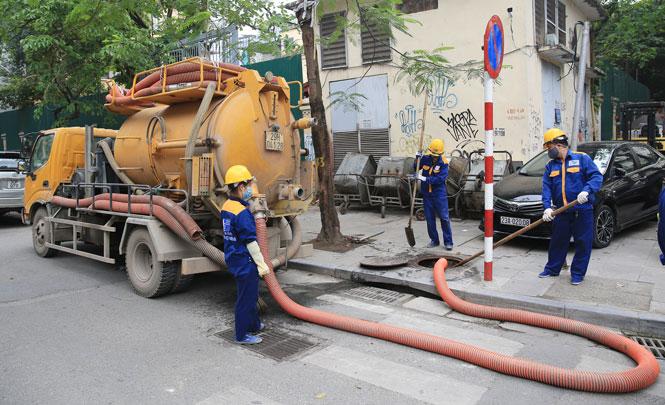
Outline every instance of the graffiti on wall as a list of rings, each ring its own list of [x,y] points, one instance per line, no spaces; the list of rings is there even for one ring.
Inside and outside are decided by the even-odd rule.
[[[421,109],[420,113],[413,105],[410,104],[405,106],[395,114],[395,118],[399,121],[400,126],[400,130],[404,137],[412,137],[421,127],[422,129],[423,122],[422,118],[417,118],[421,115],[422,111]]]
[[[435,81],[432,89],[432,93],[428,95],[428,104],[434,114],[442,114],[445,109],[451,109],[456,107],[458,103],[458,99],[456,94],[452,93],[451,89],[455,83],[447,78],[443,78]]]
[[[419,148],[419,136],[407,138],[408,137],[400,137],[397,143],[395,152],[404,155],[415,155]],[[423,138],[423,147],[426,147],[431,143],[432,137],[431,135],[425,134]]]
[[[507,106],[506,109],[506,119],[510,121],[520,120],[524,120],[527,118],[526,109],[525,107],[517,106]]]
[[[477,120],[469,108],[459,113],[450,113],[450,117],[446,118],[442,116],[438,117],[445,123],[447,133],[457,142],[476,138],[479,131]]]
[[[542,150],[543,137],[542,118],[538,110],[531,106],[529,108],[530,111],[528,115],[528,139],[522,141],[522,153],[525,157],[530,158]]]

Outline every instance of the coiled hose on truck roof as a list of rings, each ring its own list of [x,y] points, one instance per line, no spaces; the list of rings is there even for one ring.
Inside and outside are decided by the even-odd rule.
[[[445,278],[447,260],[441,259],[434,265],[434,279],[437,290],[443,299],[452,309],[471,316],[518,323],[569,333],[584,337],[625,354],[637,363],[636,367],[618,372],[595,372],[566,369],[501,354],[470,345],[408,329],[340,315],[302,306],[289,298],[281,288],[273,270],[275,262],[266,260],[271,270],[270,274],[264,277],[269,292],[284,311],[299,319],[324,326],[377,338],[459,359],[498,372],[555,386],[582,391],[605,393],[622,393],[636,391],[650,386],[657,380],[660,370],[659,364],[650,351],[630,339],[593,324],[521,310],[491,307],[467,302],[454,295],[447,285]],[[179,236],[190,243],[194,242],[187,231],[169,212],[165,210],[154,210],[155,215]],[[256,217],[257,238],[264,258],[269,258],[266,218]],[[195,243],[204,255],[220,264],[224,263],[223,252],[199,237]],[[59,205],[74,201],[57,197],[52,203]],[[113,210],[125,209],[127,204],[113,202]],[[132,204],[132,210],[137,207],[148,204]],[[99,204],[111,205],[107,199]]]

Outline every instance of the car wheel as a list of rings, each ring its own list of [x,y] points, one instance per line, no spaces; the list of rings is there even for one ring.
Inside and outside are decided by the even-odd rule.
[[[601,205],[597,211],[594,218],[594,224],[593,247],[596,248],[604,248],[610,245],[615,233],[616,224],[616,220],[614,212],[608,205]]]

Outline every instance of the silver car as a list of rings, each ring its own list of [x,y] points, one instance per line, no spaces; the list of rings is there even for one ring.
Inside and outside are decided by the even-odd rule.
[[[19,167],[21,163],[21,157],[19,152],[0,151],[0,216],[10,211],[21,212],[23,207],[24,181],[25,175],[19,171]]]

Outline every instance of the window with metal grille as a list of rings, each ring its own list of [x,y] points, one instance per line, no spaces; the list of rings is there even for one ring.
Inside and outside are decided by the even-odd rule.
[[[388,23],[382,24],[374,22],[364,21],[361,27],[361,36],[362,58],[363,63],[372,63],[392,60],[391,59],[391,52],[390,43],[391,39],[390,34],[390,27]]]
[[[555,0],[535,0],[535,17],[536,39],[537,45],[548,45],[559,44],[563,46],[567,46],[566,39],[566,6],[563,1]]]
[[[406,14],[408,14],[426,11],[438,8],[438,0],[403,0],[401,4],[397,6],[399,10]]]
[[[323,15],[320,21],[321,55],[321,69],[347,67],[346,54],[346,34],[344,30],[340,33],[336,33],[337,29],[337,21],[339,17],[344,18],[346,12],[340,12]],[[333,34],[338,35],[334,38]]]

